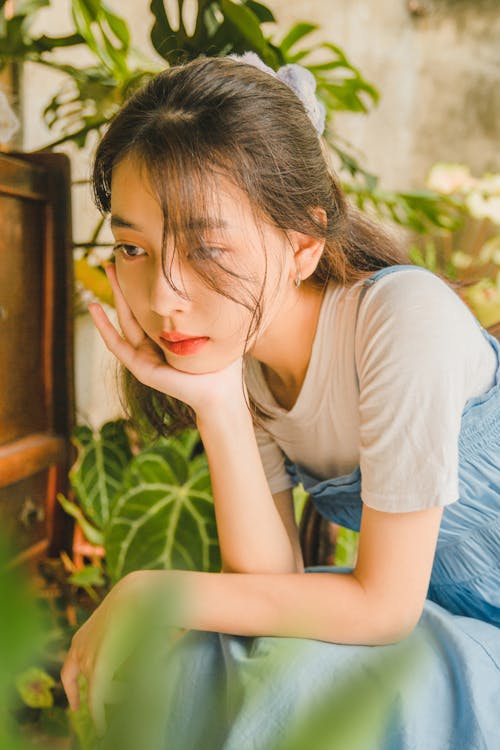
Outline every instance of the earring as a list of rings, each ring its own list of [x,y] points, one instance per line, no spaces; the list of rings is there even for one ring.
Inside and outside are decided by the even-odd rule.
[[[294,283],[295,283],[296,288],[300,287],[301,279],[300,268],[297,273],[297,276]]]

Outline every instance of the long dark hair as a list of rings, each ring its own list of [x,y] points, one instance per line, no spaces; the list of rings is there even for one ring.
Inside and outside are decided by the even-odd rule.
[[[112,168],[129,154],[145,169],[155,191],[164,216],[163,272],[174,289],[165,261],[165,235],[173,236],[175,252],[183,253],[193,240],[203,245],[203,233],[195,220],[207,216],[208,197],[216,194],[217,180],[224,176],[245,192],[256,212],[285,232],[295,230],[326,241],[317,269],[306,281],[322,291],[330,281],[349,286],[382,267],[408,262],[406,254],[379,226],[348,203],[330,164],[325,145],[317,134],[300,100],[285,84],[257,68],[230,58],[202,58],[163,70],[132,95],[112,121],[96,151],[93,168],[93,187],[95,203],[104,214],[110,211]],[[172,435],[188,427],[196,427],[195,412],[184,403],[140,383],[125,367],[120,370],[121,401],[134,425],[149,436]],[[222,266],[218,260],[206,258],[199,264],[189,261],[208,287],[248,308],[253,314],[246,341],[257,331],[262,318],[262,287],[256,295],[251,285],[240,284],[235,296],[235,282],[248,282],[248,278]],[[271,416],[249,396],[252,415],[257,422]],[[326,225],[311,208],[320,207],[326,212]]]

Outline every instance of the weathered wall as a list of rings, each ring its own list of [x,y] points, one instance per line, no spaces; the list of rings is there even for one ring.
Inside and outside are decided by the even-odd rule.
[[[339,133],[359,148],[364,157],[363,163],[380,176],[385,186],[400,189],[421,185],[431,165],[438,160],[467,162],[475,173],[500,170],[500,1],[493,0],[336,0],[332,2],[301,0],[276,0],[271,4],[284,28],[299,20],[308,20],[321,25],[316,38],[330,40],[342,47],[352,62],[381,93],[380,104],[368,116],[339,114],[337,124]]]

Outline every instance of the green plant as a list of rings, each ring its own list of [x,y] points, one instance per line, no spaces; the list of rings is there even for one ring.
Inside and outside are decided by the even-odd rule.
[[[480,178],[473,178],[468,165],[438,162],[430,171],[427,182],[430,188],[461,204],[466,219],[461,227],[452,231],[434,231],[424,238],[415,238],[410,248],[410,258],[415,263],[440,273],[463,284],[462,296],[484,327],[492,327],[500,322],[500,174],[487,174]]]
[[[175,438],[162,438],[133,454],[123,420],[105,423],[97,435],[87,427],[77,427],[72,435],[80,453],[69,475],[78,502],[73,502],[61,495],[57,496],[65,510],[76,519],[90,543],[103,546],[105,571],[113,584],[130,571],[138,569],[169,568],[214,571],[220,570],[220,557],[207,460],[197,430],[187,430]],[[84,577],[83,581],[77,580],[78,585],[90,582]]]
[[[34,594],[33,587],[24,570],[7,567],[13,552],[4,538],[0,535],[0,596],[3,603],[0,629],[0,748],[7,750],[28,750],[32,745],[25,741],[20,731],[19,714],[23,712],[38,714],[45,710],[53,717],[61,717],[60,709],[54,706],[52,690],[55,684],[53,677],[45,670],[50,658],[50,644],[52,633],[49,619]],[[38,666],[43,660],[43,668]]]

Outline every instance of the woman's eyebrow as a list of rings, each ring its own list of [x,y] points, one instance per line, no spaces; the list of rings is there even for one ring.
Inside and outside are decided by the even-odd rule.
[[[143,232],[143,229],[137,225],[133,223],[128,221],[122,217],[116,214],[111,215],[110,224],[111,227],[126,228],[134,230],[139,232]]]
[[[227,228],[228,224],[225,220],[200,217],[201,218],[194,218],[189,220],[187,224],[183,229],[196,230]],[[145,231],[138,225],[132,222],[131,222],[117,214],[113,214],[111,217],[110,222],[111,227],[126,228],[141,232]]]

